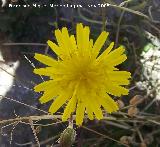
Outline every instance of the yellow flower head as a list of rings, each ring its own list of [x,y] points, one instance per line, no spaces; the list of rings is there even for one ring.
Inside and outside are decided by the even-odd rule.
[[[47,43],[53,51],[57,54],[58,58],[57,60],[45,55],[39,54],[35,54],[35,59],[39,60],[42,63],[46,64],[48,67],[44,68],[36,69],[35,68],[34,73],[50,77],[50,80],[42,83],[38,85],[34,88],[36,92],[44,91],[43,95],[40,99],[40,103],[45,103],[49,101],[54,100],[49,109],[49,113],[55,113],[62,105],[66,104],[62,119],[64,122],[68,119],[75,110],[76,112],[76,124],[81,126],[84,116],[85,112],[90,120],[94,119],[94,116],[99,120],[103,118],[102,107],[109,113],[114,112],[118,110],[118,106],[116,102],[108,95],[110,94],[115,96],[128,95],[128,90],[121,85],[128,85],[129,83],[130,73],[126,71],[120,71],[115,67],[126,60],[127,58],[125,54],[123,54],[125,50],[122,46],[112,51],[114,44],[113,42],[107,47],[103,53],[99,55],[100,51],[104,44],[106,40],[109,33],[104,31],[100,35],[97,40],[93,44],[93,40],[89,38],[90,30],[88,26],[83,27],[81,23],[76,25],[76,37],[73,35],[69,35],[67,28],[63,27],[61,31],[59,29],[55,30],[55,34],[58,44],[58,45],[49,40]]]

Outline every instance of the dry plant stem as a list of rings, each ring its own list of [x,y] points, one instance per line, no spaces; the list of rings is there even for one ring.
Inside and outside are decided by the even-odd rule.
[[[14,78],[15,78],[15,75],[14,75],[10,73],[6,70],[1,67],[0,68],[2,70]]]
[[[79,16],[84,20],[91,23],[96,24],[104,25],[103,24],[103,22],[101,21],[93,20],[88,18],[83,15],[80,8],[79,7],[77,8]]]
[[[106,0],[106,5],[110,7],[116,8],[127,11],[128,12],[138,15],[145,18],[146,19],[150,20],[151,21],[152,21],[148,16],[138,11],[133,10],[128,8],[116,5],[114,5],[109,3],[108,4]]]
[[[2,136],[5,136],[7,134],[3,133],[3,129],[4,129],[8,127],[16,124],[18,122],[14,121],[16,122],[13,122],[4,126],[2,126],[0,132]]]
[[[152,105],[156,100],[155,97],[149,104],[145,106],[145,108],[140,112],[143,112],[150,108]]]
[[[43,141],[40,142],[40,145],[44,145],[54,140],[60,136],[60,134],[59,134],[55,136],[47,139]],[[37,145],[32,145],[32,147],[37,147]]]
[[[18,121],[28,121],[30,118],[32,121],[43,120],[54,120],[58,118],[61,118],[61,115],[42,115],[38,116],[33,116],[19,117],[11,119],[3,120],[0,121],[0,124],[11,123],[9,122]]]
[[[121,3],[120,3],[119,7],[120,5],[121,7],[128,3],[132,1],[133,0],[127,0]]]
[[[25,55],[23,55],[24,57],[30,64],[33,68],[37,68],[35,66],[31,61],[32,60],[28,60],[30,59]]]
[[[37,110],[46,114],[50,114],[48,112],[41,109],[39,109],[35,107],[24,103],[11,98],[1,95],[0,96],[1,98],[9,100],[20,104],[31,108]]]
[[[117,28],[116,36],[115,43],[115,48],[117,48],[119,39],[120,26],[122,18],[123,18],[125,11],[126,10],[123,10],[118,21]]]
[[[147,120],[150,122],[160,126],[160,122],[158,122],[154,120]]]
[[[68,119],[69,125],[72,129],[73,127],[73,115],[71,115],[69,121]]]
[[[47,55],[49,50],[49,46],[47,45],[45,49],[45,53],[43,54]]]
[[[141,141],[142,142],[144,142],[144,140],[142,136],[142,134],[138,128],[136,130]]]
[[[130,147],[126,144],[122,143],[121,142],[110,137],[100,133],[92,129],[88,128],[84,126],[81,126],[81,128],[83,128],[98,135],[103,136],[101,137],[106,138],[113,141],[118,143],[127,147]]]
[[[52,120],[56,119],[59,118],[57,119],[61,118],[62,115],[41,115],[39,116],[33,116],[19,117],[11,119],[3,120],[0,121],[0,124],[11,123],[9,122],[18,121],[27,121],[28,119],[32,119],[33,121],[42,120],[46,120],[44,119],[49,120],[49,119]],[[135,116],[134,120],[137,121],[135,120],[140,121],[148,121],[159,124],[160,126],[160,123],[159,123],[155,120],[160,119],[160,115],[159,117],[155,116],[156,117],[148,116],[137,116],[139,115]],[[113,119],[105,117],[104,116],[104,120],[113,120]],[[127,117],[127,113],[123,113],[124,116],[125,114]],[[122,115],[121,113],[115,113],[121,115]],[[73,115],[73,119],[75,116],[76,115]],[[129,118],[126,118],[126,122],[127,120]],[[34,125],[38,125],[40,124],[36,124]],[[115,120],[117,121],[120,119]],[[120,121],[122,120],[121,118]],[[49,125],[44,125],[47,126]],[[125,120],[124,118],[123,120]],[[58,123],[60,123],[59,121]]]
[[[38,123],[34,123],[34,126],[38,126],[45,127],[51,126],[63,123],[64,122],[61,121],[53,123],[45,124],[46,125]]]
[[[105,8],[103,8],[101,9],[102,13],[101,11],[102,19],[102,24],[103,22],[102,27],[102,31],[106,31],[106,24],[107,22],[105,16]],[[104,3],[104,0],[103,1]]]
[[[152,22],[156,23],[160,23],[160,21],[156,20],[155,21],[152,15],[152,6],[149,6],[148,11],[150,17],[152,21]]]
[[[25,54],[24,57],[30,64],[35,70],[36,67],[35,66],[31,61],[30,59],[29,61],[29,59]],[[40,75],[41,80],[44,82],[44,80],[42,76]]]
[[[16,127],[19,123],[20,122],[15,122],[13,125],[13,127],[10,134],[10,146],[12,144],[13,138],[13,133]]]
[[[25,146],[26,147],[28,145],[32,145],[32,142],[20,143],[15,142],[15,144],[18,146],[22,146],[20,147]]]
[[[160,34],[160,29],[155,26],[148,21],[145,21],[144,19],[144,23],[148,23],[146,24],[151,25],[149,26],[155,30]]]
[[[117,119],[117,123],[112,121],[102,121],[104,122],[108,125],[111,125],[122,129],[134,131],[131,126],[128,126],[128,124],[122,124],[122,122],[119,122]]]
[[[29,122],[29,119],[33,120],[32,121],[47,120],[53,120],[59,118],[61,118],[61,115],[43,115],[39,116],[34,116],[22,117],[18,117],[13,119],[3,120],[0,121],[0,124],[11,123],[11,124],[8,125],[14,124],[16,122],[18,121],[19,122],[24,123],[21,121]],[[160,125],[160,122],[157,121],[160,119],[160,117],[156,116],[155,117],[141,116],[135,116],[135,118],[131,119],[130,120],[132,123],[137,122],[137,121],[142,123],[144,122],[148,122],[158,125]],[[124,121],[128,122],[129,120],[127,119],[120,119],[119,121]],[[42,125],[40,124],[32,124],[35,125]],[[13,122],[15,122],[13,124],[12,122]],[[53,123],[56,124],[58,123]],[[74,115],[73,117],[75,117]],[[116,120],[118,121],[118,119]],[[46,126],[48,126],[47,124]]]
[[[134,126],[136,131],[139,137],[141,142],[144,142],[144,140],[142,136],[142,134],[139,129],[139,127],[138,127],[136,122],[135,121]]]
[[[35,131],[32,119],[30,118],[29,120],[31,128],[33,133],[38,146],[39,147],[40,147],[40,143],[38,138],[36,134],[36,131]]]
[[[45,46],[46,48],[47,44],[39,43],[4,43],[1,45],[6,46]]]

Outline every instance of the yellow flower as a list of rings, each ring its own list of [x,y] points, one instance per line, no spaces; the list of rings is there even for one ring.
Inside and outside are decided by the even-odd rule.
[[[109,95],[119,96],[128,94],[128,89],[121,86],[129,84],[130,73],[126,71],[120,71],[115,67],[126,60],[127,58],[125,54],[123,54],[125,50],[122,46],[112,51],[111,51],[114,45],[114,41],[107,47],[103,53],[99,55],[100,51],[104,44],[106,40],[109,33],[104,31],[100,35],[97,40],[93,44],[93,40],[89,38],[90,30],[88,26],[83,27],[81,23],[76,25],[76,39],[74,35],[69,35],[67,28],[63,27],[61,31],[59,29],[55,30],[55,34],[58,45],[49,40],[47,42],[51,49],[57,54],[58,58],[57,60],[45,55],[39,54],[35,54],[35,58],[49,67],[44,68],[36,69],[35,68],[34,73],[50,77],[50,80],[44,82],[38,85],[34,88],[36,92],[44,91],[43,95],[40,99],[40,103],[45,103],[49,101],[54,100],[49,109],[49,113],[55,113],[62,105],[66,104],[64,112],[62,116],[62,120],[65,121],[76,111],[76,124],[81,125],[84,117],[84,113],[86,113],[91,121],[95,117],[99,120],[103,118],[102,107],[109,113],[114,112],[118,110],[118,105]]]

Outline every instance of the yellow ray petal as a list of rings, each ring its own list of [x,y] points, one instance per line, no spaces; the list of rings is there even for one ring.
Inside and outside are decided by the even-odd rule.
[[[80,22],[78,25],[77,23],[76,32],[76,36],[77,42],[78,52],[81,54],[83,46],[82,47],[83,43],[83,26]]]
[[[73,53],[77,52],[77,47],[75,37],[76,36],[72,35],[70,37],[71,46]]]
[[[128,80],[131,76],[130,72],[122,71],[113,71],[111,72],[110,72],[107,74],[109,79],[112,81],[117,83],[117,85],[128,85],[130,81]]]
[[[84,117],[85,107],[84,102],[80,102],[80,100],[77,105],[76,116],[76,123],[78,126],[82,125],[82,124]]]
[[[87,105],[86,108],[87,114],[89,119],[92,120],[94,119],[93,114],[93,112],[89,105]]]
[[[89,44],[89,49],[92,49],[93,47],[93,39],[90,39]]]
[[[63,50],[64,44],[62,40],[62,36],[63,37],[61,32],[58,28],[56,31],[55,29],[55,36],[59,46],[62,47]]]
[[[77,94],[77,92],[79,85],[79,83],[80,82],[76,83],[73,93],[73,94],[70,100],[69,101],[68,105],[66,107],[62,117],[62,120],[66,121],[66,120],[70,117],[71,113],[75,111],[77,100],[77,96],[76,98]],[[73,83],[72,83],[73,85],[75,84]]]
[[[37,69],[33,69],[35,70],[33,71],[35,74],[47,76],[51,76],[55,73],[51,72],[53,71],[49,69],[51,68],[41,68]]]
[[[73,49],[69,47],[71,46],[70,37],[68,31],[66,27],[63,27],[62,30],[62,35],[65,37],[62,37],[63,45],[64,47],[65,45],[64,52],[65,50],[65,55],[66,53],[69,57],[71,55],[73,51],[70,49]]]
[[[98,61],[104,60],[104,59],[110,52],[113,48],[114,44],[114,42],[113,42],[108,46],[110,47],[107,47],[103,53],[97,58],[97,62]]]
[[[99,52],[104,44],[109,34],[108,32],[103,31],[100,35],[96,41],[93,46],[93,57],[96,58],[98,56]]]
[[[34,87],[34,91],[37,92],[43,91],[49,88],[49,87],[53,87],[57,86],[57,82],[56,82],[53,80],[48,80],[50,81],[46,81],[39,84]]]
[[[107,84],[106,85],[106,92],[113,95],[118,96],[124,95],[128,95],[129,90],[123,87],[118,85],[119,84],[112,83],[111,81]]]
[[[118,106],[118,105],[110,96],[106,94],[105,96],[104,94],[103,98],[102,96],[100,100],[102,104],[102,105],[104,108],[104,110],[105,108],[108,113],[115,112],[119,109]]]
[[[89,95],[86,94],[84,95],[79,96],[81,95],[77,95],[82,98],[83,98],[84,102],[85,102],[86,112],[88,116],[89,119],[92,120],[94,119],[93,112],[92,108],[94,107],[91,106],[91,102],[89,98]]]
[[[90,39],[89,42],[88,55],[90,59],[92,59],[92,55],[94,51],[93,50],[93,39]],[[94,58],[93,59],[94,61]]]
[[[57,64],[58,62],[52,58],[45,55],[40,54],[36,53],[34,57],[36,59],[42,63],[47,65],[50,66],[55,66],[53,67],[57,66]]]
[[[112,59],[116,59],[124,53],[125,49],[122,47],[120,47],[116,49],[108,54],[105,58],[105,62],[108,62],[114,60]]]
[[[57,74],[61,75],[62,76],[64,74],[62,69],[61,68],[49,67],[45,67],[47,68],[42,68],[34,69],[33,73],[34,72],[36,74],[47,76],[51,76],[51,77]]]
[[[58,94],[56,90],[51,91],[50,89],[49,91],[45,91],[43,95],[44,96],[41,96],[39,100],[41,104],[47,103],[48,102],[55,98]]]
[[[113,59],[113,60],[108,62],[108,64],[113,65],[111,66],[116,66],[120,64],[126,60],[127,59],[126,55],[122,55],[117,58]]]
[[[62,121],[67,121],[68,118],[70,118],[72,111],[73,113],[76,107],[76,100],[77,102],[76,97],[72,97],[69,101],[69,102],[66,107],[62,116]]]
[[[89,27],[85,26],[87,27],[84,27],[83,32],[83,42],[82,46],[83,54],[86,55],[88,54],[89,44],[89,37],[90,31]]]
[[[127,79],[119,79],[115,80],[116,79],[112,80],[112,82],[118,85],[127,85],[131,82]]]
[[[49,109],[49,111],[50,113],[54,113],[67,101],[70,97],[71,96],[70,93],[69,93],[66,91],[64,92],[55,99],[55,100],[51,105]]]
[[[114,78],[118,77],[119,78],[120,77],[126,79],[131,78],[131,73],[126,71],[108,71],[108,74],[112,77],[113,75]]]
[[[95,115],[98,120],[102,119],[103,117],[102,110],[101,110],[99,102],[97,100],[98,98],[97,97],[93,97],[91,101],[93,102],[91,103],[90,104]]]
[[[61,55],[61,53],[60,49],[56,44],[49,40],[48,39],[47,43],[50,48],[59,56]]]

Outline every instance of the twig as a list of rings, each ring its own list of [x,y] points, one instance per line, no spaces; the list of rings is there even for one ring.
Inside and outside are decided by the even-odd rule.
[[[108,125],[111,125],[122,129],[134,131],[131,126],[130,126],[127,124],[128,125],[124,124],[124,125],[117,120],[117,123],[112,121],[102,121],[104,122]]]
[[[122,143],[119,141],[112,138],[108,136],[98,132],[92,129],[88,128],[84,126],[80,126],[83,128],[89,131],[101,136],[104,138],[106,138],[113,141],[118,143],[127,147],[130,147],[126,144]]]
[[[29,64],[30,62],[30,65],[34,68],[36,68],[33,62],[24,54],[25,55],[23,55],[25,59],[26,59]],[[40,77],[42,81],[43,83],[44,81],[44,80],[42,76],[40,74]]]
[[[30,125],[33,133],[38,146],[39,147],[40,147],[40,143],[38,138],[36,134],[36,132],[34,128],[33,121],[30,117],[29,119]]]
[[[156,26],[152,24],[148,21],[146,20],[142,20],[142,22],[147,23],[149,25],[151,25],[149,26],[155,30],[160,34],[160,29],[156,27]]]
[[[1,128],[1,132],[2,136],[5,136],[8,135],[3,133],[3,129],[7,128],[8,127],[16,124],[18,122],[13,122],[11,123],[6,125],[2,127]]]
[[[2,70],[14,78],[15,78],[15,75],[14,75],[10,73],[6,70],[4,68],[0,67],[1,71]]]
[[[30,119],[34,120],[32,121],[39,120],[49,120],[50,119],[51,120],[56,119],[57,121],[57,118],[61,118],[61,115],[41,115],[39,116],[31,116],[19,117],[11,119],[3,120],[0,121],[0,124],[11,123],[9,122],[18,121],[28,121]]]
[[[4,43],[1,45],[6,46],[47,46],[47,44],[41,43]]]
[[[103,25],[103,22],[95,20],[90,19],[84,16],[81,12],[81,8],[78,7],[77,10],[78,8],[78,13],[81,18],[86,21],[91,23]]]
[[[20,104],[31,108],[37,110],[46,114],[48,114],[48,112],[41,109],[39,109],[35,107],[24,103],[11,98],[1,95],[0,96],[1,98],[9,100]]]
[[[136,127],[136,131],[139,137],[141,142],[144,142],[144,140],[141,132],[140,131],[138,127]],[[136,126],[137,126],[137,125],[136,124]]]
[[[60,124],[63,122],[61,121],[58,122],[46,124],[34,123],[34,127],[35,126],[47,127],[50,126]]]
[[[119,9],[124,10],[128,12],[132,13],[145,18],[146,19],[150,20],[151,22],[151,19],[146,15],[138,11],[133,10],[125,7],[121,6],[114,5],[106,2],[105,4],[110,7],[118,8]]]
[[[119,37],[120,27],[121,21],[124,15],[125,11],[126,10],[123,10],[118,21],[116,35],[115,44],[115,48],[117,48],[118,44]]]
[[[120,3],[119,7],[120,5],[121,7],[128,3],[132,1],[133,0],[125,0],[127,1],[122,1],[124,2]]]
[[[155,21],[152,15],[152,11],[151,13],[152,9],[152,6],[149,6],[148,11],[150,17],[152,21],[152,22],[156,23],[160,23],[160,21],[156,20]]]
[[[32,145],[32,142],[20,143],[15,142],[16,145],[19,146],[25,146],[26,147],[28,145]]]
[[[43,145],[48,143],[49,142],[50,142],[55,139],[59,137],[61,135],[59,134],[57,135],[52,137],[40,142],[40,145]],[[37,145],[32,145],[32,147],[37,147]]]
[[[19,120],[17,123],[16,121],[13,125],[13,127],[10,134],[10,145],[11,145],[13,138],[13,133],[16,127],[19,123]]]

